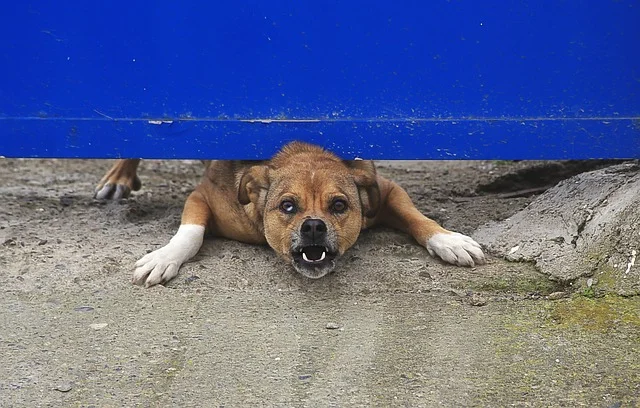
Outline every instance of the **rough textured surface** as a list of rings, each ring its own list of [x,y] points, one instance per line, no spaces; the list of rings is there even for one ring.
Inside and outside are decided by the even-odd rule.
[[[405,235],[382,229],[365,232],[356,246],[346,254],[337,272],[316,282],[299,277],[268,249],[214,238],[206,241],[199,255],[167,286],[146,290],[129,284],[134,261],[141,255],[166,243],[178,227],[182,203],[202,171],[198,163],[147,161],[141,165],[142,190],[131,199],[111,204],[91,199],[93,188],[109,164],[101,161],[0,160],[0,407],[77,406],[412,406],[578,406],[599,407],[634,406],[640,403],[640,316],[640,297],[598,296],[553,279],[528,263],[491,259],[488,265],[468,270],[440,264]],[[533,169],[544,170],[546,163],[466,162],[381,162],[380,171],[405,186],[421,210],[450,228],[468,234],[487,222],[507,219],[532,201],[540,186],[512,181],[507,189],[478,194],[478,188]],[[620,276],[613,274],[607,276],[614,292]]]
[[[640,294],[640,264],[640,243],[640,165],[636,163],[627,163],[581,174],[566,180],[541,195],[524,210],[501,222],[494,222],[482,227],[475,233],[475,237],[494,253],[514,261],[534,261],[539,270],[555,281],[572,282],[581,277],[593,277],[591,284],[592,290],[612,291],[625,296]]]

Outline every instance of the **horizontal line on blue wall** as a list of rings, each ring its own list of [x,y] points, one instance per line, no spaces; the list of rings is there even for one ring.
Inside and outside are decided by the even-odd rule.
[[[36,116],[18,117],[0,117],[0,120],[28,120],[51,121],[111,121],[134,122],[145,122],[156,125],[183,121],[216,122],[228,123],[233,122],[269,124],[274,123],[338,123],[342,122],[357,123],[368,123],[372,122],[389,123],[443,122],[449,123],[464,122],[531,122],[554,121],[640,121],[640,116],[623,116],[575,117],[472,117],[450,118],[307,118],[293,119],[261,118],[243,119],[227,118],[161,117],[147,117],[143,118],[131,117],[111,117],[101,113],[102,117],[40,117]]]
[[[103,118],[0,118],[0,156],[10,157],[194,159],[264,159],[270,157],[287,142],[299,140],[321,145],[347,159],[545,159],[640,158],[640,117],[623,117],[581,118],[496,118],[334,119],[306,121],[302,120],[262,119],[241,120],[237,119]]]

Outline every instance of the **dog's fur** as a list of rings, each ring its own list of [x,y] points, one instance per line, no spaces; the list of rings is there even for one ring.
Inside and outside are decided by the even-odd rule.
[[[310,278],[319,278],[334,270],[338,258],[355,243],[361,230],[376,225],[386,225],[409,233],[433,255],[455,265],[468,266],[484,263],[485,259],[479,244],[467,236],[446,230],[417,210],[404,190],[395,183],[377,175],[373,163],[368,161],[344,161],[319,147],[298,142],[285,146],[271,161],[215,161],[209,164],[202,180],[186,201],[179,230],[167,245],[146,255],[137,262],[133,278],[134,283],[149,286],[166,282],[176,276],[181,265],[195,255],[201,246],[206,233],[254,244],[267,244],[300,273]],[[134,189],[140,185],[134,172],[138,161],[120,161],[120,169],[133,176],[121,183]],[[127,187],[114,187],[111,193],[125,192]],[[96,192],[105,191],[106,182]]]

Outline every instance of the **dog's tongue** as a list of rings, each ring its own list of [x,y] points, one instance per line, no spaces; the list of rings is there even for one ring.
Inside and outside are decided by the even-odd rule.
[[[320,246],[310,246],[304,248],[302,252],[303,259],[308,262],[317,262],[321,261],[325,259],[326,253],[325,248]]]

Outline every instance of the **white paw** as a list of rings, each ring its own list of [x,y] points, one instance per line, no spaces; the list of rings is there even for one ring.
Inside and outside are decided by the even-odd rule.
[[[463,234],[451,232],[445,233],[438,233],[427,240],[426,247],[430,255],[439,257],[447,263],[463,266],[472,266],[485,263],[485,256],[479,244],[471,238]]]
[[[144,285],[148,287],[161,283],[169,281],[177,275],[178,271],[184,260],[174,252],[170,244],[146,255],[135,263],[136,268],[134,272],[132,282],[135,284]]]
[[[181,225],[177,233],[166,246],[148,254],[136,262],[136,268],[133,275],[132,282],[135,284],[143,284],[147,287],[162,283],[167,282],[176,276],[181,265],[195,255],[198,251],[202,244],[204,235],[204,227],[197,225]]]

